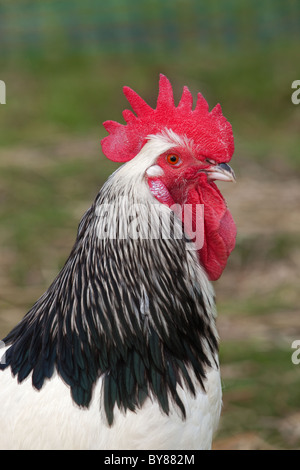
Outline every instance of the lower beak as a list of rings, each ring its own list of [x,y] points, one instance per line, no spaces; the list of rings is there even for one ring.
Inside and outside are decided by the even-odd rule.
[[[236,180],[235,175],[233,170],[228,164],[224,163],[220,163],[220,164],[212,166],[206,169],[205,171],[209,180],[218,180],[231,182],[235,182]]]

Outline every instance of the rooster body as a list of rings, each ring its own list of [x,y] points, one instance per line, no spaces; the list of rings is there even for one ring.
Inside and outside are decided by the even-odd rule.
[[[6,351],[0,367],[0,447],[8,449],[209,449],[219,420],[221,405],[221,390],[218,357],[218,338],[215,322],[216,315],[213,289],[209,281],[220,273],[234,245],[235,231],[231,217],[221,195],[212,181],[217,178],[233,180],[232,170],[226,163],[218,164],[216,159],[204,157],[199,161],[193,139],[166,127],[158,132],[149,134],[134,155],[109,178],[80,222],[76,242],[64,267],[50,287],[15,328],[5,337]],[[195,228],[195,206],[200,203],[217,207],[208,212],[210,224],[203,221],[204,244],[200,249],[191,234]],[[185,204],[191,208],[192,225],[186,230],[188,216],[177,208]],[[109,156],[108,143],[117,154],[120,139],[115,139],[113,145],[106,141],[102,148]],[[169,94],[169,82],[162,76],[161,89]]]

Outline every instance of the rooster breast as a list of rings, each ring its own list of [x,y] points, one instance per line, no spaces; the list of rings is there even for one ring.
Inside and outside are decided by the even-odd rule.
[[[181,387],[179,392],[186,408],[186,418],[184,422],[175,408],[171,410],[169,416],[162,414],[158,403],[152,398],[148,398],[141,409],[136,412],[129,411],[125,414],[119,410],[116,411],[114,425],[109,427],[101,410],[100,400],[102,384],[102,379],[98,380],[94,390],[93,397],[88,408],[80,408],[71,399],[69,389],[57,374],[48,381],[40,391],[33,389],[30,376],[20,384],[11,375],[10,370],[4,371],[0,376],[1,417],[0,438],[0,449],[52,449],[83,449],[124,450],[128,449],[145,450],[166,449],[170,450],[211,449],[213,435],[219,422],[221,403],[221,395],[220,374],[216,368],[208,372],[206,394],[201,388],[193,398],[189,391]]]

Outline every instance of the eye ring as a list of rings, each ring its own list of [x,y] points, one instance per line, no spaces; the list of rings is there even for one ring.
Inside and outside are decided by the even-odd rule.
[[[175,153],[171,153],[167,155],[166,159],[169,164],[173,166],[178,166],[181,162],[181,161],[180,157],[176,154]]]

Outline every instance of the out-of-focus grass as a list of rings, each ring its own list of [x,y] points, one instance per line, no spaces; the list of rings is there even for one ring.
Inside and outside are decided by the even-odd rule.
[[[223,382],[224,406],[218,440],[229,436],[228,435],[251,432],[260,436],[268,446],[275,448],[299,448],[299,431],[294,433],[285,426],[284,416],[292,416],[299,408],[299,396],[300,378],[291,359],[292,350],[278,345],[267,347],[264,342],[251,341],[235,342],[222,343],[220,354],[220,359],[227,377]]]
[[[236,131],[237,145],[242,141],[241,151],[251,149],[252,155],[260,161],[284,158],[299,170],[300,164],[297,124],[298,118],[297,107],[291,104],[291,84],[300,74],[297,44],[290,43],[285,45],[275,44],[263,47],[241,48],[230,50],[196,48],[194,44],[185,54],[178,55],[171,51],[166,62],[165,56],[146,54],[125,54],[117,56],[101,54],[71,55],[65,56],[53,55],[42,57],[29,56],[1,63],[1,77],[7,84],[7,107],[0,112],[0,124],[2,131],[0,145],[30,142],[43,145],[59,134],[80,134],[93,131],[102,134],[101,123],[107,119],[120,119],[122,109],[128,105],[121,92],[122,83],[131,86],[153,105],[155,104],[158,76],[161,71],[171,79],[178,99],[183,85],[187,83],[194,95],[200,90],[208,100],[211,107],[221,100],[225,114],[233,124]]]

